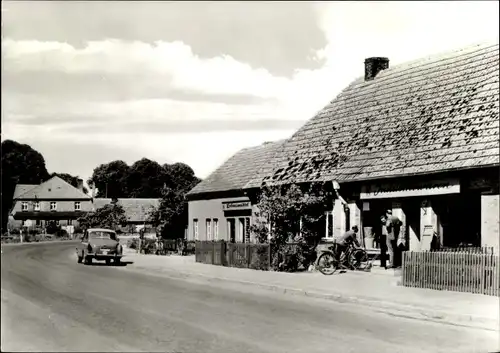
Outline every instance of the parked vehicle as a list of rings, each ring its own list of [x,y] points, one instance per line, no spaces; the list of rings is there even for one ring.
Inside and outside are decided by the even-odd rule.
[[[93,259],[100,261],[105,261],[109,265],[113,259],[114,264],[119,264],[123,255],[123,249],[118,239],[116,232],[108,229],[95,228],[86,230],[81,238],[81,241],[76,248],[77,262],[80,263],[91,264]]]

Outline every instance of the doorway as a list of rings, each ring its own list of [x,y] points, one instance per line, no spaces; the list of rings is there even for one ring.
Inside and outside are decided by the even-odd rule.
[[[235,220],[234,218],[230,218],[227,220],[228,228],[228,234],[229,242],[234,243],[236,242],[236,229]]]

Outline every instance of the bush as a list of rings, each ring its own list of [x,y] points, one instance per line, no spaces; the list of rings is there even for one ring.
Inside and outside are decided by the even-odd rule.
[[[56,234],[60,229],[61,231],[61,227],[57,225],[54,221],[49,221],[47,224],[46,229],[46,233],[49,234]]]
[[[269,254],[268,247],[264,246],[258,246],[253,250],[249,268],[257,270],[265,270],[263,271],[269,270]]]
[[[133,249],[137,249],[139,244],[139,239],[135,238],[134,238],[130,240],[128,240],[127,245],[128,248]]]

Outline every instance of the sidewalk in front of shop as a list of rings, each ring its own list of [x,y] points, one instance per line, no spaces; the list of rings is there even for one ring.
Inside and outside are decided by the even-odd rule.
[[[126,256],[134,263],[126,269],[154,272],[173,278],[204,280],[212,282],[217,281],[232,282],[284,293],[327,299],[341,303],[362,305],[371,309],[405,317],[499,330],[499,298],[475,294],[403,287],[399,285],[400,279],[400,270],[375,269],[371,272],[356,272],[336,273],[330,276],[325,276],[317,272],[288,273],[234,268],[196,263],[193,256],[166,256],[144,255],[129,251]]]

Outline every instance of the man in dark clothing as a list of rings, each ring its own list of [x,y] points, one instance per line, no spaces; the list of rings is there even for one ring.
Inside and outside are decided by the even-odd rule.
[[[345,253],[349,245],[353,243],[358,247],[360,246],[357,240],[357,236],[358,228],[356,225],[352,227],[352,230],[346,232],[342,235],[336,238],[335,239],[334,244],[335,242],[335,248],[336,260],[340,260],[342,253]]]
[[[387,249],[389,254],[390,260],[390,268],[395,268],[399,266],[399,256],[398,240],[402,234],[401,230],[402,224],[398,217],[392,215],[392,210],[387,210],[386,215],[381,218],[383,225],[383,232],[385,232]]]

